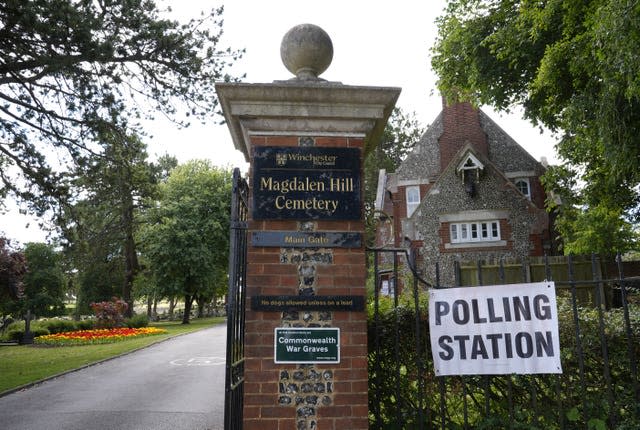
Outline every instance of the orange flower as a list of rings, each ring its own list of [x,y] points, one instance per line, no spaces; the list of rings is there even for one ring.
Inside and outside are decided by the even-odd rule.
[[[153,327],[147,327],[143,328],[124,328],[102,329],[84,330],[60,333],[40,336],[35,339],[35,343],[39,344],[56,345],[77,345],[90,344],[109,343],[130,338],[160,334],[168,332],[166,330]]]

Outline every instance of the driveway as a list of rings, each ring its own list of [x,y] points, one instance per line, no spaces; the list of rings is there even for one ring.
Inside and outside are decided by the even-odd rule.
[[[222,430],[224,415],[224,390],[226,325],[218,326],[175,338],[127,355],[56,378],[33,387],[0,398],[0,428],[16,430],[57,429],[63,430],[110,429],[145,430]]]

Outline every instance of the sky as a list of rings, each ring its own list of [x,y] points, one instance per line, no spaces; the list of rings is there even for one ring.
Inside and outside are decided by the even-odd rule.
[[[231,71],[237,75],[246,74],[245,83],[268,83],[293,77],[280,60],[280,44],[285,33],[295,25],[306,23],[318,25],[326,31],[332,40],[334,53],[332,63],[321,78],[349,85],[401,87],[402,91],[397,104],[406,112],[415,112],[416,118],[426,128],[442,109],[441,98],[436,88],[437,79],[430,66],[431,55],[430,49],[436,39],[437,31],[435,20],[445,8],[446,0],[417,1],[413,0],[324,0],[320,1],[286,0],[228,0],[224,5],[224,34],[219,47],[245,48],[246,52]],[[166,153],[177,156],[179,163],[198,158],[210,160],[219,166],[247,168],[242,154],[235,150],[226,125],[220,125],[220,118],[212,118],[208,124],[195,124],[181,131],[166,121],[157,120],[144,126],[152,137],[147,140],[149,154],[153,157]],[[556,160],[554,148],[555,138],[548,133],[542,134],[522,118],[518,109],[509,114],[500,114],[487,107],[481,108],[535,158],[545,157],[551,162]],[[0,215],[0,232],[4,231],[7,236],[22,243],[46,240],[46,234],[38,226],[38,220],[18,213],[17,207],[13,206],[9,214]],[[223,3],[200,0],[157,0],[157,4],[172,6],[172,16],[180,20],[198,16],[201,11],[216,7]]]

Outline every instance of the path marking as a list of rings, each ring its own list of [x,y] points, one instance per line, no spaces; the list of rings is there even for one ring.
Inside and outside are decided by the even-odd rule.
[[[170,361],[170,364],[178,366],[217,366],[225,364],[226,359],[221,357],[212,357],[203,357],[181,358]]]

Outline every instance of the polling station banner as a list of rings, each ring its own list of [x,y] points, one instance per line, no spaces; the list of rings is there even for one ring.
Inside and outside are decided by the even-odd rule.
[[[560,354],[555,286],[553,282],[533,283],[460,288],[430,289],[429,310],[429,321],[431,345],[436,375],[481,375],[562,373]]]

